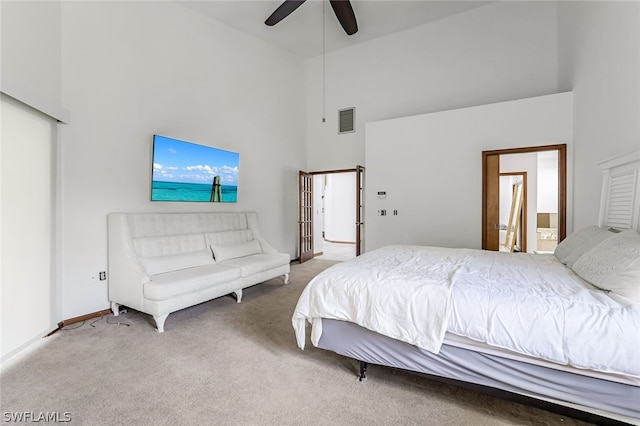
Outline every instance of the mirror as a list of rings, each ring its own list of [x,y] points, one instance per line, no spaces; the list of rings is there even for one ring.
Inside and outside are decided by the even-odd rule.
[[[503,245],[504,251],[513,252],[515,251],[519,241],[519,236],[521,233],[521,225],[523,209],[524,193],[524,186],[522,180],[519,180],[512,185],[512,194],[511,205],[508,222],[507,222],[505,239]],[[518,251],[522,251],[520,247],[518,247]]]

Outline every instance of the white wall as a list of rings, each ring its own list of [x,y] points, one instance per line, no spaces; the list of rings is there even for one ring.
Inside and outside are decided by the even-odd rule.
[[[538,97],[370,123],[366,127],[366,176],[365,249],[369,251],[382,245],[402,243],[457,247],[481,248],[482,184],[482,151],[487,150],[566,143],[571,151],[572,131],[572,93],[564,93]],[[398,210],[398,215],[379,216],[375,213],[380,209]],[[377,199],[377,191],[386,191],[387,199]],[[571,182],[571,170],[569,165],[568,187]],[[566,209],[571,212],[570,200]]]
[[[558,213],[558,151],[549,151],[542,153],[538,153],[537,172],[538,177],[537,182],[539,190],[537,196],[537,212],[544,213]]]
[[[34,341],[56,328],[58,309],[57,289],[55,283],[55,209],[56,202],[55,189],[57,125],[54,119],[6,95],[0,95],[0,242],[0,331],[0,359],[4,361]]]
[[[106,214],[117,211],[257,211],[263,234],[277,249],[296,257],[297,235],[297,191],[298,171],[306,167],[305,128],[304,62],[296,57],[171,2],[62,2],[63,102],[71,112],[72,123],[62,129],[63,279],[64,284],[63,317],[69,318],[108,308],[107,281],[92,280],[98,272],[107,270],[107,239]],[[238,204],[181,203],[150,202],[152,135],[155,133],[238,152],[240,156]]]
[[[313,176],[313,204],[314,216],[313,220],[314,230],[313,240],[314,248],[314,254],[323,252],[323,248],[324,214],[323,208],[324,204],[324,195],[325,187],[324,183],[325,179],[325,175],[318,174]]]
[[[595,162],[640,149],[640,1],[564,1],[559,3],[558,12],[559,79],[562,90],[572,90],[574,94],[574,142],[575,185],[573,193],[575,205],[575,229],[597,223],[598,217],[602,176]]]
[[[326,55],[326,123],[322,123],[322,56],[308,60],[307,112],[308,170],[322,170],[350,168],[365,161],[365,123],[375,121],[548,94],[557,92],[558,82],[557,27],[556,6],[555,2],[495,2],[454,16],[335,52]],[[352,106],[356,108],[355,121],[356,133],[337,135],[337,110]]]
[[[0,1],[0,46],[2,70],[0,74],[0,91],[40,111],[61,121],[68,121],[68,111],[61,105],[61,52],[60,1]]]

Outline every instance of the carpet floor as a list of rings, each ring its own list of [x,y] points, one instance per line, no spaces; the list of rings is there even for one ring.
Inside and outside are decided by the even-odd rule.
[[[49,337],[35,350],[4,368],[0,376],[0,404],[4,422],[12,421],[10,416],[28,415],[34,418],[52,413],[74,425],[434,425],[577,425],[586,423],[539,409],[434,381],[419,375],[385,367],[370,366],[366,383],[357,382],[358,365],[356,361],[309,345],[303,352],[296,345],[290,318],[301,291],[313,276],[336,262],[314,259],[303,264],[293,264],[289,284],[283,286],[281,277],[247,289],[240,304],[228,295],[169,315],[162,334],[157,333],[150,316],[132,310],[118,317],[108,316],[68,326]]]

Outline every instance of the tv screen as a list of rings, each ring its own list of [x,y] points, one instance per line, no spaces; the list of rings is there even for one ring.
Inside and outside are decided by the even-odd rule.
[[[153,167],[151,201],[203,202],[237,202],[239,158],[239,153],[224,150],[158,135],[153,135]]]

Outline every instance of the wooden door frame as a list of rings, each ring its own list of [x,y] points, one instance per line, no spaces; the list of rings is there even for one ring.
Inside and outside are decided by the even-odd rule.
[[[548,145],[528,147],[505,149],[482,151],[482,248],[486,249],[488,237],[487,209],[488,205],[487,196],[489,180],[487,174],[487,169],[486,165],[490,156],[501,155],[530,153],[548,151],[558,151],[558,244],[566,237],[567,195],[567,144],[557,144],[553,145]]]
[[[364,167],[359,165],[351,169],[339,169],[305,172],[300,171],[300,173],[305,173],[313,176],[317,175],[321,175],[345,173],[355,173],[356,177],[356,185],[363,183],[358,177],[358,172],[364,172]],[[362,232],[361,228],[364,224],[362,220],[358,221],[359,217],[363,216],[363,212],[360,216],[358,211],[356,211],[356,240],[361,232]],[[356,208],[357,210],[361,207],[358,204],[359,199],[363,205],[363,198],[358,197],[358,188],[356,188]],[[314,225],[313,218],[314,214],[311,215],[311,231],[312,233],[311,238],[313,241],[314,235]],[[356,241],[356,255],[361,254],[361,247],[359,250],[359,242]],[[311,183],[312,193],[313,191],[313,178]],[[300,199],[297,207],[300,209]],[[300,251],[300,246],[298,248]]]

